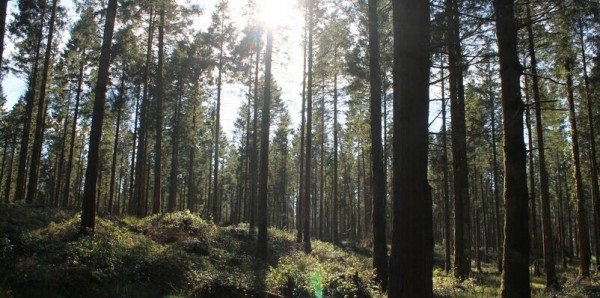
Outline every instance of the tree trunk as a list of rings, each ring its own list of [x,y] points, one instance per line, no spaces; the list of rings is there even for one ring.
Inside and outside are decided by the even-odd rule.
[[[443,162],[442,160],[443,174],[444,218],[444,236],[445,258],[445,270],[448,274],[452,268],[451,234],[451,223],[450,219],[451,213],[450,209],[449,188],[449,179],[448,175],[449,171],[448,162],[447,128],[447,101],[445,95],[445,85],[444,62],[442,58],[441,67],[441,79],[442,87],[441,85],[442,103],[442,130]]]
[[[157,214],[161,212],[162,202],[162,147],[163,125],[163,109],[164,87],[164,76],[163,72],[164,64],[164,54],[165,18],[165,8],[161,6],[160,10],[158,32],[158,55],[156,79],[156,128],[155,153],[154,176],[153,201],[153,206],[152,213]]]
[[[267,39],[265,59],[265,76],[261,128],[261,138],[259,175],[258,200],[258,226],[257,249],[257,256],[266,261],[268,254],[268,248],[267,244],[268,238],[267,223],[268,213],[267,215],[268,202],[267,197],[269,168],[268,170],[269,158],[269,142],[270,120],[271,85],[271,62],[273,43],[273,34],[271,30],[267,31]]]
[[[381,116],[382,99],[379,26],[378,11],[378,0],[368,0],[369,38],[369,65],[370,95],[371,159],[371,180],[373,196],[372,219],[373,243],[373,266],[376,270],[377,280],[385,292],[388,278],[387,269],[387,262],[386,217],[386,186],[385,171],[383,159]],[[337,168],[337,160],[334,163]],[[337,133],[335,138],[337,143]]]
[[[28,90],[25,96],[26,100],[25,109],[25,122],[20,143],[19,164],[17,174],[15,196],[15,201],[21,201],[25,199],[27,165],[29,148],[29,142],[31,131],[31,124],[33,117],[34,104],[37,84],[39,58],[43,36],[44,22],[46,11],[46,6],[44,4],[40,18],[40,27],[39,27],[34,56],[32,70],[28,84]]]
[[[333,185],[333,195],[332,226],[332,231],[333,243],[337,245],[341,244],[340,243],[339,230],[339,219],[338,212],[339,214],[338,197],[338,130],[338,89],[337,85],[338,77],[337,72],[334,76],[334,114],[333,139],[334,145],[333,152],[333,177],[332,181]],[[386,266],[387,262],[384,262],[382,266]]]
[[[537,215],[535,185],[535,178],[533,148],[533,141],[530,112],[531,103],[528,91],[528,78],[525,76],[525,94],[527,103],[526,112],[526,125],[528,137],[528,145],[529,149],[528,160],[528,180],[530,189],[529,196],[530,201],[531,221],[530,227],[531,235],[531,253],[534,275],[537,276],[541,275],[539,264],[540,253],[538,237]]]
[[[109,74],[111,47],[117,8],[117,0],[109,0],[106,14],[106,18],[98,72],[98,77],[96,87],[94,91],[95,96],[89,144],[88,158],[83,199],[82,213],[81,218],[81,228],[83,233],[93,233],[95,226],[95,219],[96,211],[95,206],[97,181],[99,169],[99,155],[103,121],[105,109],[106,94]]]
[[[259,76],[260,52],[260,41],[261,33],[259,29],[256,33],[256,55],[254,80],[254,94],[253,117],[253,127],[252,146],[250,150],[250,175],[249,179],[250,189],[250,214],[249,233],[251,238],[255,235],[255,226],[257,218],[257,188],[258,162],[258,139],[257,135],[258,131],[258,88]]]
[[[148,119],[148,114],[149,104],[148,100],[150,65],[152,61],[152,50],[155,18],[154,8],[150,8],[149,17],[147,47],[146,54],[146,58],[143,76],[143,90],[140,111],[140,123],[138,140],[139,138],[135,170],[135,177],[134,194],[132,207],[135,207],[135,210],[130,210],[130,213],[134,213],[139,217],[145,216],[147,212],[147,198],[146,193],[148,173],[147,160],[147,139],[149,122]]]
[[[113,146],[113,150],[111,168],[111,175],[109,183],[110,184],[109,197],[108,208],[107,213],[111,215],[114,210],[113,207],[114,199],[116,173],[117,161],[119,145],[119,140],[121,121],[123,111],[123,107],[125,104],[126,99],[125,94],[125,73],[122,74],[119,96],[116,103],[117,114],[116,123],[115,136]]]
[[[454,263],[455,269],[454,274],[456,278],[462,281],[468,278],[471,270],[471,262],[470,257],[471,245],[470,216],[468,170],[466,150],[465,98],[464,94],[463,75],[464,68],[462,60],[462,53],[460,37],[458,3],[454,0],[446,0],[446,4],[448,31],[449,70],[450,74],[451,123],[452,127],[451,135],[452,141],[452,147],[454,182],[455,214],[455,258]]]
[[[526,153],[523,135],[523,117],[524,105],[521,99],[520,84],[521,67],[517,53],[517,28],[514,13],[514,0],[494,0],[494,5],[500,64],[500,70],[504,127],[504,185],[505,211],[503,272],[502,276],[501,297],[530,297],[529,258],[530,242],[528,232],[528,191],[525,183],[526,179]]]
[[[307,91],[306,98],[307,102],[306,119],[306,151],[305,160],[306,164],[305,169],[304,202],[303,206],[304,218],[303,236],[304,244],[304,252],[309,254],[312,250],[311,243],[311,227],[310,225],[311,221],[310,217],[311,207],[311,192],[313,183],[311,178],[312,166],[312,135],[313,93],[312,89],[313,85],[313,49],[314,17],[313,13],[314,9],[314,0],[308,0],[308,54],[307,85]]]
[[[393,202],[393,224],[392,249],[389,264],[389,273],[388,292],[390,297],[432,297],[432,274],[433,252],[432,217],[432,204],[431,191],[427,180],[428,140],[429,85],[430,55],[429,49],[430,31],[430,14],[429,1],[393,0],[394,54],[394,117]]]
[[[591,176],[592,198],[594,213],[596,249],[596,265],[597,269],[600,269],[600,201],[600,191],[598,181],[598,173],[596,149],[596,138],[594,120],[594,111],[592,105],[592,100],[588,74],[587,69],[587,56],[585,52],[585,42],[583,34],[584,30],[582,20],[579,20],[579,36],[581,51],[583,65],[582,65],[584,77],[584,91],[586,99],[587,113],[587,119],[589,127],[590,142]]]
[[[42,148],[44,136],[45,125],[47,110],[46,94],[47,92],[46,88],[50,71],[50,67],[52,52],[52,48],[58,0],[53,0],[52,4],[52,8],[44,60],[41,84],[37,110],[35,131],[32,148],[31,161],[29,176],[29,181],[27,187],[27,191],[26,202],[32,203],[36,200],[38,189],[39,170],[41,159]]]
[[[589,237],[586,214],[585,200],[581,172],[580,155],[578,131],[576,118],[574,98],[574,90],[572,74],[572,65],[573,61],[567,59],[563,61],[567,77],[567,97],[569,113],[569,120],[571,132],[573,169],[573,176],[575,180],[576,190],[577,212],[577,224],[578,222],[577,238],[579,249],[579,274],[580,278],[588,278],[590,275],[590,252]]]
[[[550,197],[548,177],[546,166],[545,152],[544,131],[541,109],[541,98],[539,90],[539,79],[537,75],[537,63],[534,39],[533,30],[531,22],[531,15],[529,2],[527,5],[527,17],[530,21],[527,27],[528,35],[528,40],[530,60],[532,75],[532,84],[535,107],[536,130],[537,140],[541,198],[543,242],[544,266],[546,273],[546,287],[558,288],[559,285],[556,274],[554,256],[554,247],[551,214]]]
[[[176,210],[177,196],[177,192],[178,180],[177,178],[179,170],[179,138],[181,110],[182,92],[183,85],[181,82],[181,77],[178,86],[179,94],[177,99],[174,118],[175,123],[174,123],[172,139],[172,149],[171,168],[169,188],[168,208],[168,212],[173,212]]]

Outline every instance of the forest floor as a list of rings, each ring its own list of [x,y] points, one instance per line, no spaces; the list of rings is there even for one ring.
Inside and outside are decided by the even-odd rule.
[[[326,242],[313,241],[313,251],[308,256],[297,249],[294,233],[275,229],[269,231],[269,260],[265,262],[254,258],[255,241],[248,233],[248,225],[218,227],[188,212],[158,215],[140,219],[129,217],[98,217],[95,236],[80,236],[78,232],[80,218],[78,214],[53,209],[11,205],[0,205],[0,297],[278,297],[358,297],[381,297],[379,289],[373,282],[369,249],[350,243],[338,247]],[[500,284],[500,277],[492,264],[484,263],[480,273],[475,268],[471,278],[459,284],[442,270],[434,267],[434,291],[437,297],[496,297]],[[559,271],[563,289],[559,292],[544,291],[543,277],[532,277],[533,297],[600,297],[600,284],[598,275],[582,283],[575,282],[576,268],[572,266],[566,271]]]

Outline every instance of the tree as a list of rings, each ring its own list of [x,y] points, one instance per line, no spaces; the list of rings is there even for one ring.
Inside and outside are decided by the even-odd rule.
[[[372,215],[373,235],[373,265],[377,273],[377,277],[381,283],[382,289],[386,290],[387,274],[387,254],[385,204],[386,197],[385,182],[385,176],[383,164],[383,157],[381,122],[381,79],[378,18],[378,0],[369,0],[369,41],[370,73],[369,71],[370,83],[371,149],[371,169],[372,173],[371,178],[373,196],[373,211]]]
[[[460,36],[459,13],[459,1],[451,0],[446,0],[447,27],[448,31],[446,37],[448,49],[450,84],[450,92],[451,124],[452,128],[451,132],[454,180],[455,224],[454,235],[455,242],[454,276],[461,281],[467,279],[471,270],[470,250],[471,228],[468,170],[466,146],[465,101],[463,77],[464,67]]]
[[[430,63],[429,50],[430,40],[429,1],[393,0],[394,55],[394,109],[393,200],[392,248],[389,263],[389,273],[388,292],[390,297],[432,297],[432,273],[433,251],[432,206],[431,193],[427,179],[428,133],[429,87],[429,75]]]
[[[85,178],[85,185],[83,197],[81,228],[84,234],[93,233],[95,228],[96,204],[96,196],[98,172],[100,142],[102,135],[102,128],[105,109],[106,93],[109,76],[110,59],[110,55],[118,2],[117,0],[109,0],[107,7],[105,24],[101,52],[99,60],[98,79],[94,90],[95,96],[92,119],[92,125],[90,134],[86,173]]]
[[[310,208],[312,188],[313,184],[311,179],[312,169],[312,125],[313,103],[313,55],[314,15],[314,0],[307,0],[308,10],[308,52],[307,65],[306,102],[306,121],[305,142],[306,148],[305,152],[304,183],[304,195],[302,207],[302,210],[304,214],[303,225],[303,233],[304,253],[311,253],[311,235],[310,216],[311,206]]]
[[[164,86],[164,78],[163,74],[164,64],[164,50],[165,28],[166,24],[165,15],[165,7],[166,3],[162,3],[159,9],[158,42],[158,58],[156,76],[156,107],[156,126],[155,155],[154,178],[154,183],[153,204],[152,213],[156,214],[161,212],[162,194],[162,183],[161,179],[162,175],[162,154],[163,108]]]
[[[257,256],[265,261],[268,255],[267,246],[268,237],[267,224],[267,220],[268,216],[267,211],[268,206],[267,193],[269,154],[270,109],[271,99],[271,71],[273,40],[273,34],[272,30],[267,30],[267,38],[265,60],[265,76],[262,113],[261,126],[261,138],[260,157],[258,195],[258,226],[257,249]]]
[[[530,297],[529,268],[529,239],[528,190],[526,184],[526,153],[523,135],[523,117],[524,105],[521,98],[519,77],[520,79],[521,71],[517,51],[517,28],[514,13],[514,0],[494,0],[494,5],[499,57],[502,94],[502,102],[504,126],[504,185],[505,213],[503,267],[501,291],[502,297]]]
[[[37,107],[36,122],[31,158],[31,163],[30,167],[29,180],[27,187],[27,193],[26,200],[28,203],[32,203],[36,197],[38,184],[40,162],[41,158],[42,148],[47,110],[46,96],[47,92],[46,87],[48,82],[48,78],[50,70],[50,63],[52,52],[52,46],[54,37],[55,23],[56,18],[58,1],[56,0],[52,0],[51,17],[49,23],[49,29],[47,39],[40,91]]]
[[[542,111],[540,94],[539,89],[539,80],[537,72],[537,62],[534,37],[531,21],[531,13],[529,3],[526,4],[527,15],[529,22],[527,27],[528,41],[528,46],[532,75],[532,85],[535,107],[535,113],[539,168],[542,215],[544,266],[546,273],[546,286],[552,288],[556,288],[559,286],[555,270],[553,237],[550,206],[550,198],[548,176],[546,165],[544,135],[544,130],[542,120]]]

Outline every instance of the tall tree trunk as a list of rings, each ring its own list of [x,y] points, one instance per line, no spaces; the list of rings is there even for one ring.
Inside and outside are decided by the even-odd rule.
[[[597,269],[600,269],[600,192],[598,181],[598,172],[596,146],[596,138],[594,120],[594,111],[592,105],[592,100],[588,74],[587,69],[588,65],[587,60],[587,55],[585,51],[585,42],[583,34],[584,30],[584,26],[581,18],[578,23],[579,27],[579,38],[583,65],[582,65],[584,77],[584,87],[587,110],[587,119],[589,127],[590,143],[591,175],[592,199],[594,212],[595,234],[596,244],[595,242],[596,250],[596,265]]]
[[[569,120],[571,132],[573,169],[573,176],[575,180],[576,190],[577,214],[577,220],[578,226],[577,235],[577,239],[579,246],[579,272],[580,278],[588,278],[590,275],[590,252],[589,235],[586,216],[585,200],[581,172],[580,155],[578,130],[575,110],[573,78],[571,73],[573,61],[568,58],[563,61],[567,77],[567,97],[569,113]]]
[[[218,65],[217,88],[216,110],[215,131],[215,143],[213,183],[213,200],[211,213],[213,221],[218,224],[220,221],[220,188],[218,180],[219,176],[220,142],[220,114],[221,104],[222,82],[222,78],[224,63],[223,58],[224,60],[224,16],[221,14],[221,34],[219,44],[219,60]]]
[[[296,239],[296,243],[300,244],[302,242],[303,234],[304,204],[305,177],[306,173],[304,168],[305,162],[305,150],[306,124],[305,120],[306,112],[306,100],[307,66],[308,28],[308,13],[306,9],[305,14],[304,34],[303,65],[302,95],[301,121],[300,138],[299,174],[299,185],[296,212],[296,226],[297,230]]]
[[[183,91],[182,92],[183,85],[179,82],[179,94],[177,99],[174,118],[175,118],[175,121],[173,129],[172,142],[172,149],[171,168],[169,188],[168,208],[168,212],[174,212],[176,209],[176,205],[178,180],[177,178],[179,170],[179,142],[180,120],[182,95]]]
[[[528,78],[525,76],[525,93],[527,105],[526,106],[526,125],[528,137],[528,145],[529,149],[528,160],[528,180],[530,189],[529,196],[530,201],[531,221],[530,227],[531,235],[531,254],[534,271],[534,275],[537,276],[541,275],[539,264],[540,253],[538,236],[537,215],[535,185],[534,155],[533,144],[533,138],[532,134],[530,110],[531,110],[531,102],[529,96]]]
[[[42,10],[36,44],[32,68],[32,72],[30,75],[28,85],[28,90],[26,95],[25,114],[25,122],[20,143],[19,162],[17,173],[15,196],[15,201],[21,201],[25,199],[27,166],[29,147],[29,143],[31,131],[31,123],[33,118],[33,114],[39,67],[38,66],[41,47],[43,35],[44,23],[46,12],[46,5],[43,5]]]
[[[393,0],[394,59],[394,132],[393,189],[394,189],[392,250],[389,262],[389,273],[388,292],[390,297],[432,297],[433,234],[432,229],[432,204],[431,191],[427,181],[428,135],[430,48],[430,12],[429,1]]]
[[[68,132],[68,124],[70,105],[70,98],[67,103],[66,112],[63,125],[63,132],[62,130],[60,149],[58,153],[59,157],[57,169],[57,174],[55,178],[55,189],[52,200],[53,201],[52,206],[55,207],[59,207],[59,204],[62,187],[62,183],[64,167],[66,141]]]
[[[544,260],[544,266],[546,273],[546,286],[552,288],[558,288],[559,285],[556,274],[554,256],[554,247],[551,214],[550,197],[548,177],[548,173],[546,168],[544,130],[542,119],[541,104],[541,98],[539,90],[539,79],[537,73],[537,63],[534,38],[533,30],[531,22],[531,14],[529,2],[527,4],[527,18],[530,20],[527,27],[529,52],[532,75],[532,84],[535,107],[536,130],[537,138],[538,155],[540,182],[542,217],[543,246]]]
[[[83,233],[93,232],[95,228],[95,219],[96,211],[95,206],[97,181],[99,169],[99,155],[103,121],[105,109],[106,94],[109,75],[110,57],[111,47],[117,8],[117,0],[109,0],[106,12],[106,18],[98,72],[98,77],[96,87],[94,91],[95,96],[89,144],[87,167],[85,179],[81,220],[81,228]]]
[[[29,175],[29,181],[27,187],[27,191],[26,202],[31,203],[35,201],[37,196],[38,188],[39,169],[40,165],[47,110],[46,94],[47,92],[46,88],[50,71],[50,67],[52,52],[52,48],[58,0],[53,0],[45,53],[40,90],[38,101],[38,106],[36,118],[36,123],[32,149],[30,170]]]
[[[125,89],[125,74],[123,73],[121,78],[121,82],[119,94],[116,105],[117,113],[115,135],[113,145],[113,150],[111,168],[111,174],[109,184],[110,185],[109,194],[108,208],[107,213],[111,215],[114,210],[113,207],[115,192],[117,159],[118,155],[119,143],[119,139],[123,109],[126,100]]]
[[[261,138],[259,175],[258,198],[258,226],[257,249],[257,256],[266,261],[268,254],[267,248],[268,236],[267,232],[268,204],[267,196],[268,190],[268,179],[269,171],[268,167],[269,161],[269,142],[270,120],[271,84],[271,69],[273,41],[273,34],[271,30],[267,30],[267,38],[265,60],[265,75],[263,101],[261,125]]]
[[[447,13],[449,65],[450,79],[451,118],[452,132],[451,130],[454,182],[455,214],[455,258],[454,263],[455,269],[454,273],[455,277],[461,281],[468,278],[471,270],[470,252],[471,248],[470,242],[471,238],[470,224],[471,220],[470,216],[468,170],[466,150],[465,98],[464,94],[463,75],[464,68],[462,60],[462,53],[460,37],[459,8],[457,1],[453,0],[446,0],[446,9]]]
[[[333,195],[332,226],[332,239],[334,244],[340,244],[339,229],[339,219],[338,212],[339,214],[338,181],[338,136],[338,82],[338,76],[337,72],[334,76],[334,113],[333,136],[334,141],[333,150],[333,177],[332,181],[333,185]],[[386,260],[382,266],[386,267],[387,261],[387,251],[386,253]]]
[[[155,17],[154,8],[150,8],[149,15],[148,34],[146,54],[146,58],[143,76],[143,91],[141,103],[140,123],[138,140],[139,139],[136,164],[135,175],[134,194],[132,207],[135,207],[135,210],[130,210],[130,213],[135,213],[138,217],[142,217],[146,215],[147,201],[146,191],[148,174],[147,159],[147,139],[149,122],[148,115],[149,104],[148,100],[150,65],[152,61],[152,51]]]
[[[368,0],[369,15],[369,64],[370,94],[371,160],[371,180],[373,195],[372,230],[373,230],[373,266],[376,270],[377,280],[381,285],[382,289],[385,291],[387,287],[387,260],[386,219],[386,185],[383,160],[381,121],[382,92],[381,85],[380,48],[378,10],[378,0]],[[337,154],[334,163],[337,168]],[[336,139],[335,141],[337,146],[337,134],[335,134]]]
[[[324,184],[325,180],[324,175],[324,163],[325,131],[325,76],[323,72],[322,79],[322,85],[321,108],[321,123],[320,131],[321,129],[320,144],[320,150],[319,154],[320,162],[319,175],[320,179],[319,186],[319,214],[318,212],[319,220],[319,239],[323,241],[323,230],[324,208]]]
[[[528,232],[529,219],[528,212],[528,191],[525,183],[526,179],[526,153],[523,135],[523,117],[524,105],[521,98],[520,83],[521,68],[517,52],[517,28],[514,13],[514,0],[494,0],[494,5],[500,65],[500,70],[504,127],[504,184],[505,214],[503,268],[501,291],[501,297],[530,297],[529,259],[530,243]]]
[[[303,238],[304,242],[304,252],[309,253],[312,251],[311,242],[311,228],[310,223],[311,199],[312,181],[311,177],[312,171],[312,130],[313,98],[313,56],[314,12],[314,0],[308,0],[308,57],[307,82],[306,101],[307,99],[306,122],[306,151],[305,160],[306,164],[305,168],[304,201],[303,207],[304,217]]]
[[[84,68],[86,62],[84,58],[85,48],[82,51],[82,55],[79,67],[79,70],[75,103],[73,118],[71,125],[71,133],[70,138],[69,153],[67,161],[66,174],[64,183],[65,183],[61,206],[63,209],[67,209],[69,205],[71,178],[73,165],[75,142],[77,131],[77,125],[79,110],[80,103],[82,91]]]
[[[258,88],[259,76],[260,52],[260,41],[261,33],[259,29],[256,33],[256,55],[254,80],[254,94],[253,117],[253,127],[252,146],[250,152],[250,168],[251,170],[249,179],[250,187],[250,214],[249,233],[251,238],[254,236],[257,217],[257,186],[258,164],[258,139],[257,135],[258,131]]]
[[[161,212],[162,202],[162,146],[163,124],[163,109],[164,87],[164,76],[163,72],[164,64],[164,55],[165,19],[165,9],[163,5],[160,9],[158,32],[158,55],[156,79],[156,125],[155,156],[154,175],[153,206],[152,213],[156,214]]]
[[[500,213],[500,190],[499,179],[497,146],[496,139],[497,141],[496,128],[496,100],[491,85],[489,90],[491,107],[491,127],[492,149],[492,160],[493,182],[494,210],[495,223],[496,229],[495,233],[497,265],[498,272],[502,273],[503,269],[502,250],[503,245],[502,240],[503,238],[502,221]],[[488,72],[490,75],[490,81],[492,80],[491,75],[490,66],[488,63]]]
[[[447,128],[447,101],[445,95],[445,83],[444,62],[442,57],[441,66],[441,79],[442,87],[441,85],[442,103],[442,130],[443,162],[442,160],[443,174],[444,218],[444,236],[445,258],[445,270],[448,274],[452,268],[451,233],[451,224],[450,217],[451,211],[449,195],[449,179],[448,175],[449,171],[448,162]]]

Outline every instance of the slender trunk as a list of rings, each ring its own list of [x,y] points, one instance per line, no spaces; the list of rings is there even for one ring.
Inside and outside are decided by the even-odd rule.
[[[44,21],[46,13],[46,6],[44,4],[40,18],[40,27],[39,27],[32,68],[32,72],[29,79],[28,91],[25,97],[26,98],[25,111],[25,121],[20,144],[19,163],[16,182],[15,201],[21,201],[25,199],[27,165],[29,148],[29,143],[31,131],[31,124],[33,117],[34,104],[37,84],[39,56],[40,54],[44,25]]]
[[[309,254],[312,250],[311,243],[311,235],[310,216],[311,192],[313,184],[311,179],[312,165],[312,130],[313,98],[313,93],[312,89],[313,85],[313,48],[314,18],[313,14],[314,8],[314,0],[308,0],[308,39],[307,84],[306,99],[307,103],[306,118],[306,151],[305,160],[306,164],[305,168],[304,201],[303,207],[304,217],[303,238],[304,242],[304,252]]]
[[[332,235],[334,244],[340,244],[339,229],[339,219],[338,215],[339,211],[338,200],[339,200],[338,195],[338,146],[338,88],[337,86],[338,76],[337,72],[334,76],[334,113],[333,136],[334,147],[333,150],[333,177],[332,181],[333,185],[333,200],[332,221],[331,226],[332,224],[333,230]],[[383,265],[385,269],[386,262],[384,262]],[[382,278],[380,274],[380,278]]]
[[[46,88],[50,71],[50,67],[55,24],[58,0],[53,0],[52,4],[52,8],[44,60],[40,90],[38,101],[38,106],[36,118],[36,123],[31,156],[31,164],[29,170],[29,181],[27,187],[27,191],[26,202],[31,203],[35,201],[37,196],[38,190],[39,169],[40,165],[47,110],[46,94],[47,92]]]
[[[62,187],[61,189],[62,183],[61,183],[63,176],[64,167],[66,140],[68,132],[68,124],[70,105],[70,99],[67,105],[67,109],[63,125],[63,131],[61,137],[61,142],[60,149],[58,153],[60,155],[59,158],[57,169],[58,172],[55,178],[55,189],[53,197],[53,202],[52,207],[59,207],[59,203]]]
[[[261,138],[259,174],[258,199],[258,226],[257,249],[257,256],[266,261],[268,254],[268,236],[267,232],[268,204],[267,196],[268,188],[268,179],[269,171],[268,167],[269,161],[269,142],[270,120],[271,86],[271,62],[273,43],[273,34],[270,29],[267,33],[267,38],[265,60],[265,74],[261,128]]]
[[[89,144],[88,158],[85,182],[81,220],[81,228],[83,233],[93,232],[95,228],[95,219],[96,211],[95,207],[97,180],[99,169],[99,155],[103,121],[105,109],[104,110],[109,73],[111,47],[117,8],[117,0],[109,0],[106,14],[106,20],[100,57],[97,83],[94,92],[95,96]]]
[[[299,185],[297,201],[296,216],[296,225],[297,229],[296,240],[298,244],[302,242],[303,234],[304,205],[305,175],[306,175],[304,167],[305,163],[305,145],[306,129],[305,125],[306,107],[307,60],[308,34],[308,13],[305,13],[304,39],[303,60],[303,69],[302,92],[301,124],[300,139],[299,175]]]
[[[598,181],[598,173],[596,149],[596,136],[595,131],[593,106],[588,73],[587,70],[587,56],[585,50],[585,42],[583,34],[583,24],[582,20],[579,20],[579,38],[583,65],[582,65],[584,77],[584,87],[587,110],[587,119],[589,127],[590,143],[591,175],[592,199],[594,212],[595,234],[596,244],[595,242],[596,250],[596,265],[597,269],[600,268],[600,198],[600,191]]]
[[[323,241],[323,231],[324,207],[323,203],[324,199],[324,184],[325,180],[324,175],[324,156],[325,134],[325,76],[323,73],[322,80],[322,86],[321,109],[321,124],[320,131],[321,129],[320,146],[320,151],[319,155],[320,161],[319,177],[320,175],[319,192],[319,239]]]
[[[531,102],[529,97],[528,78],[525,76],[525,93],[527,105],[526,110],[526,125],[528,136],[528,146],[529,150],[528,159],[528,179],[530,190],[529,196],[531,213],[531,222],[530,226],[531,236],[531,254],[534,271],[534,275],[538,277],[541,273],[539,265],[540,251],[538,247],[539,242],[538,239],[537,212],[536,203],[534,162],[533,141],[530,112]]]
[[[180,82],[178,87],[179,95],[177,99],[174,118],[175,118],[174,123],[172,139],[172,149],[171,168],[169,188],[168,208],[168,212],[173,212],[176,210],[177,188],[177,184],[178,179],[177,178],[179,170],[179,142],[180,120],[182,95],[183,91],[180,89],[184,88]]]
[[[113,150],[111,168],[111,175],[109,183],[110,187],[109,192],[109,197],[108,208],[107,213],[110,214],[114,211],[113,207],[115,191],[116,177],[116,173],[117,161],[119,145],[119,139],[121,123],[122,114],[126,99],[125,90],[125,75],[123,72],[121,80],[121,84],[119,93],[119,97],[116,104],[117,113],[115,134],[113,146]]]
[[[445,270],[448,274],[452,268],[451,233],[451,225],[450,216],[451,212],[450,208],[449,189],[449,179],[448,175],[449,171],[448,162],[447,128],[447,102],[445,94],[444,62],[442,58],[441,67],[441,82],[442,84],[441,88],[442,100],[442,135],[443,157],[442,165],[443,169],[443,174],[444,218],[444,236],[445,258]]]
[[[373,242],[373,267],[376,269],[377,279],[384,291],[387,289],[387,265],[388,261],[387,254],[386,225],[386,188],[385,171],[383,157],[381,120],[382,93],[380,53],[380,47],[378,11],[378,0],[368,0],[369,15],[369,64],[370,94],[371,160],[371,182],[373,195],[372,220]],[[337,171],[337,154],[334,163]],[[334,133],[336,145],[337,148],[337,134]],[[335,111],[337,118],[337,105]]]
[[[539,90],[539,80],[537,74],[537,63],[534,39],[533,30],[531,22],[527,25],[529,52],[532,75],[532,84],[535,107],[536,130],[537,140],[541,198],[542,216],[543,248],[544,258],[544,266],[546,273],[546,287],[557,288],[559,286],[556,274],[554,256],[554,247],[551,214],[550,197],[548,177],[548,173],[546,167],[544,133],[544,129],[542,121],[541,102],[541,98]],[[527,2],[527,18],[531,20],[530,6]]]
[[[574,101],[574,90],[572,74],[572,63],[574,62],[567,59],[564,63],[565,70],[567,74],[567,97],[569,113],[569,120],[571,132],[573,169],[573,176],[575,180],[576,190],[577,214],[577,222],[578,224],[577,237],[579,249],[579,272],[580,278],[588,278],[590,275],[590,251],[589,236],[586,215],[585,201],[581,171],[579,140]]]
[[[495,223],[496,229],[495,233],[497,265],[498,272],[502,273],[503,269],[502,250],[503,243],[502,242],[503,237],[502,222],[500,211],[500,189],[499,180],[498,161],[496,127],[496,99],[494,95],[495,94],[490,84],[490,91],[489,89],[491,108],[491,127],[492,149],[492,159],[493,181],[494,211]],[[491,72],[488,65],[488,72],[490,75],[490,82],[491,80]]]
[[[522,181],[526,181],[526,152],[523,133],[523,117],[524,105],[521,98],[520,87],[521,68],[517,53],[517,27],[514,14],[514,0],[494,0],[494,5],[499,53],[504,127],[504,171],[505,189],[504,193],[505,205],[504,247],[503,268],[501,291],[501,297],[530,297],[529,257],[530,247],[530,241],[528,233],[529,220],[528,209],[528,194],[527,185]]]
[[[454,263],[455,269],[454,273],[455,277],[461,281],[468,278],[471,270],[471,264],[470,255],[471,247],[470,243],[471,237],[470,224],[471,220],[470,216],[468,170],[466,150],[465,98],[464,94],[463,75],[464,68],[462,60],[462,51],[460,41],[459,14],[457,1],[453,0],[446,0],[448,34],[447,38],[448,42],[450,80],[451,118],[452,132],[451,130],[454,182],[455,214],[455,256]]]
[[[429,84],[430,70],[430,1],[393,0],[394,54],[394,117],[393,202],[393,225],[392,248],[389,264],[389,276],[388,289],[389,297],[432,297],[433,234],[432,229],[432,205],[431,190],[427,180],[428,146]]]
[[[156,79],[156,125],[155,156],[154,175],[153,206],[152,213],[156,214],[161,212],[162,202],[162,146],[163,124],[163,108],[164,86],[164,76],[163,72],[164,64],[164,53],[165,19],[165,9],[163,6],[160,10],[158,31],[158,57]]]
[[[254,94],[253,117],[253,130],[250,164],[250,169],[251,169],[249,181],[250,185],[250,216],[249,231],[250,237],[253,237],[255,233],[255,228],[257,217],[257,194],[258,148],[257,144],[258,140],[257,134],[258,132],[258,86],[259,76],[260,52],[260,43],[261,31],[256,31],[256,55],[254,80]]]
[[[80,103],[82,91],[83,79],[85,60],[82,55],[82,59],[80,63],[78,79],[77,86],[75,107],[74,109],[73,120],[71,124],[71,132],[69,149],[69,153],[67,161],[66,173],[64,190],[62,198],[62,208],[67,209],[69,205],[71,178],[73,165],[75,142],[77,131],[77,125],[79,110]],[[85,53],[85,49],[83,49],[81,53]]]

